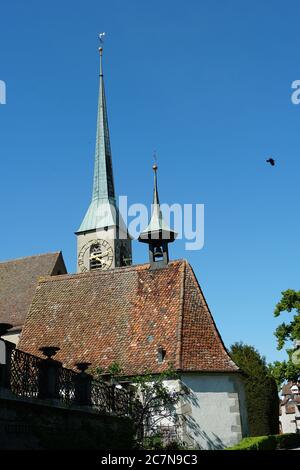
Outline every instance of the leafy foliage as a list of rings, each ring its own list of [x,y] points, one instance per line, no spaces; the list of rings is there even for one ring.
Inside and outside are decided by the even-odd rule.
[[[287,341],[293,341],[300,338],[300,291],[295,291],[290,289],[282,292],[282,297],[280,301],[276,306],[274,312],[274,316],[277,317],[283,312],[290,312],[295,311],[293,318],[288,324],[284,323],[284,322],[277,327],[275,334],[278,344],[278,349],[281,350]]]
[[[279,402],[276,383],[270,372],[265,360],[254,347],[241,343],[236,343],[231,346],[230,354],[233,360],[244,373],[244,379],[246,395],[249,426],[250,436],[260,436],[278,433],[279,419]]]
[[[164,442],[162,437],[160,434],[156,435],[155,435],[145,438],[143,444],[142,448],[148,450],[164,450],[168,451],[175,450],[188,450],[186,445],[184,442],[176,440],[165,443]]]
[[[262,436],[245,438],[240,441],[240,443],[233,447],[225,449],[228,450],[240,450],[244,451],[249,450],[251,451],[256,450],[254,451],[261,450],[275,450],[277,445],[276,441],[276,437],[272,435],[268,435],[270,436]]]
[[[290,360],[286,361],[276,361],[272,364],[269,365],[270,371],[276,382],[279,390],[284,382],[287,381],[293,381],[298,382],[300,375],[300,366],[293,365],[293,361]]]
[[[225,449],[228,450],[266,450],[287,449],[299,447],[300,443],[300,435],[293,433],[286,433],[288,434],[274,435],[264,436],[245,438],[240,441],[236,446]]]
[[[101,367],[98,366],[94,367],[90,367],[87,372],[91,375],[92,375],[94,379],[98,380],[102,380],[102,374],[104,373],[104,369]]]
[[[175,408],[180,399],[186,392],[182,387],[176,390],[167,386],[168,381],[178,379],[177,375],[170,366],[169,370],[157,375],[147,373],[143,375],[132,378],[132,386],[135,390],[135,393],[139,400],[138,406],[135,407],[136,414],[134,418],[139,443],[142,445],[146,434],[150,435],[155,433],[161,423],[176,426],[179,418]]]
[[[122,371],[122,367],[121,366],[118,362],[114,362],[109,366],[108,371],[113,377],[117,377],[121,375]]]
[[[178,380],[179,377],[170,363],[168,370],[159,374],[152,374],[146,371],[143,375],[133,376],[127,377],[122,374],[122,368],[119,363],[114,362],[105,370],[100,367],[89,368],[89,373],[95,378],[99,380],[103,380],[107,378],[115,383],[120,380],[127,382],[134,398],[132,407],[134,426],[138,446],[142,446],[145,444],[147,448],[166,448],[166,444],[163,437],[160,433],[159,428],[160,424],[171,427],[177,425],[179,417],[176,411],[176,406],[182,396],[186,395],[187,391],[185,387],[181,384],[176,390],[167,386],[170,380]],[[174,440],[167,443],[167,445],[179,446],[181,448],[184,444]]]
[[[88,368],[88,373],[92,375],[96,380],[103,380],[105,375],[115,379],[117,379],[121,376],[122,372],[122,368],[120,364],[118,362],[114,362],[106,369],[105,369],[99,366],[93,367]]]
[[[280,316],[283,312],[294,313],[292,320],[288,323],[282,322],[276,329],[274,334],[277,339],[277,349],[281,350],[287,342],[300,339],[300,291],[296,291],[290,289],[282,292],[282,298],[277,304],[274,311],[274,316],[276,317]],[[281,388],[283,382],[292,380],[293,381],[297,381],[300,376],[300,365],[294,365],[291,359],[292,349],[287,349],[288,359],[287,361],[276,361],[272,364],[269,365],[270,372],[276,381],[278,388]]]

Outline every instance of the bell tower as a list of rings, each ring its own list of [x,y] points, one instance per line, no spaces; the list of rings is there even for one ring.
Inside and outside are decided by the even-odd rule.
[[[152,210],[151,220],[147,228],[140,234],[139,239],[140,242],[148,244],[149,248],[149,260],[151,269],[155,269],[160,268],[168,264],[169,258],[168,244],[174,241],[177,235],[178,234],[170,229],[163,219],[160,206],[157,183],[157,171],[158,167],[155,163],[153,166],[154,176],[154,188]]]
[[[84,272],[96,269],[106,270],[131,264],[132,251],[131,246],[131,239],[117,207],[113,174],[111,150],[105,92],[104,84],[102,59],[103,57],[103,47],[99,47],[100,59],[100,74],[95,155],[94,178],[93,187],[92,200],[84,218],[76,234],[77,238],[77,272]]]

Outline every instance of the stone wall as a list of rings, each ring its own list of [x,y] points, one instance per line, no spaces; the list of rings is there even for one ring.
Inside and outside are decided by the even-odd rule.
[[[32,400],[26,399],[21,400],[6,396],[0,397],[0,449],[14,449],[18,450],[29,449],[37,450],[42,449],[54,450],[59,449],[130,449],[133,444],[133,433],[131,421],[127,418],[108,416],[85,410],[81,407],[71,409],[36,399]]]
[[[183,440],[189,445],[194,448],[207,449],[220,449],[237,444],[240,440],[248,434],[248,425],[245,396],[244,388],[242,378],[237,374],[196,374],[183,374],[181,378],[188,391],[179,411],[182,415],[183,419]]]
[[[280,424],[281,422],[281,427],[282,433],[295,433],[297,429],[297,425],[296,416],[299,418],[300,415],[297,409],[297,413],[287,413],[286,410],[285,405],[281,406],[281,414],[279,418]]]

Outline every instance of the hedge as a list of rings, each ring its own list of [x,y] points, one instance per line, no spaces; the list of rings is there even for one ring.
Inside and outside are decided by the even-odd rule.
[[[249,437],[243,439],[236,446],[225,449],[226,450],[267,450],[286,449],[296,447],[300,447],[300,434],[288,433],[290,434],[271,435],[267,436]]]
[[[291,448],[300,447],[300,434],[291,433],[289,434],[285,434],[277,435],[276,437],[277,443],[277,447],[281,449],[287,449]]]

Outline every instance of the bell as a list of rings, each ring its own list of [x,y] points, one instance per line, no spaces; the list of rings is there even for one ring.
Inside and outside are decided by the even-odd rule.
[[[155,247],[154,250],[154,256],[155,258],[159,258],[163,257],[163,251],[161,246],[157,247]]]

